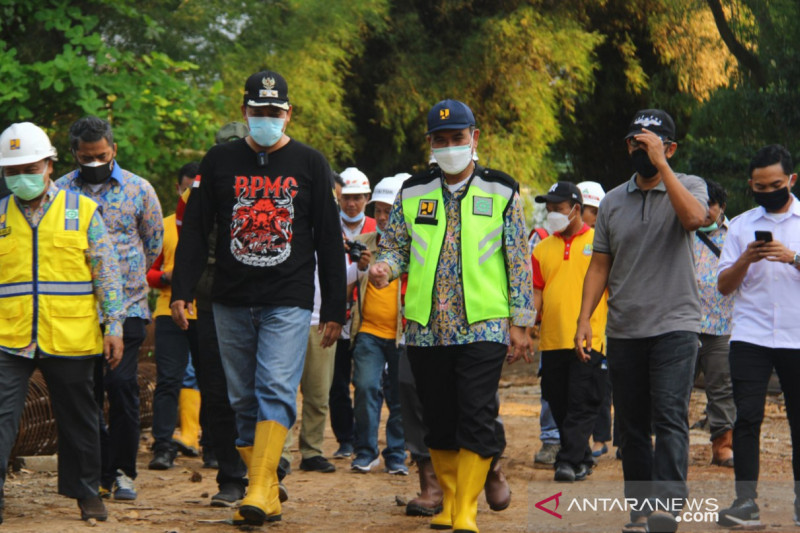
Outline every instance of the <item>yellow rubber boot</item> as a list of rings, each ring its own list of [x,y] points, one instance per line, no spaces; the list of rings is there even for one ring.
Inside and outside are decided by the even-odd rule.
[[[435,449],[430,449],[431,458],[436,476],[442,489],[443,496],[441,512],[433,516],[430,524],[430,528],[439,530],[450,529],[453,527],[455,504],[456,488],[458,461],[458,451],[453,450]]]
[[[277,521],[281,519],[281,505],[279,497],[279,484],[277,476],[277,469],[288,429],[275,421],[261,421],[256,424],[255,436],[252,457],[249,468],[249,484],[246,496],[242,501],[239,512],[248,523],[257,524],[267,521]]]
[[[194,457],[199,456],[199,439],[200,425],[199,420],[201,399],[199,390],[188,388],[180,389],[178,411],[180,423],[180,436],[174,435],[173,438],[178,443],[181,453]]]
[[[253,453],[253,446],[247,446],[245,447],[236,447],[239,453],[242,460],[249,471]],[[240,525],[247,524],[247,522],[237,509],[234,513],[232,521],[234,525]]]
[[[492,457],[485,458],[469,450],[463,448],[458,452],[457,483],[455,502],[455,508],[453,524],[454,533],[478,533],[478,528],[476,523],[477,513],[477,500],[483,490],[491,463]]]

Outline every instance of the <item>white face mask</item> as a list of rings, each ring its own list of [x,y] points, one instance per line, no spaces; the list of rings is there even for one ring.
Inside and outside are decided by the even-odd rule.
[[[453,175],[459,174],[466,169],[472,160],[472,139],[468,145],[448,147],[444,148],[433,148],[432,151],[434,157],[439,166],[446,174]]]
[[[548,212],[545,223],[545,227],[548,231],[551,234],[564,231],[569,225],[572,219],[567,215],[557,212]],[[570,212],[572,212],[572,208]]]

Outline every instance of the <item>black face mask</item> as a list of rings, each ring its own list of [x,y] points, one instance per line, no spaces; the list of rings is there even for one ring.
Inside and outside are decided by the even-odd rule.
[[[790,195],[788,186],[777,190],[765,193],[763,192],[753,192],[753,196],[756,203],[764,208],[768,211],[775,211],[781,208],[789,201]]]
[[[636,173],[646,180],[653,177],[658,173],[658,169],[652,163],[647,152],[641,149],[638,149],[633,151],[630,155],[631,160]]]
[[[81,164],[80,167],[80,174],[83,181],[90,184],[99,184],[104,182],[111,176],[112,168],[111,170],[112,161],[97,166],[89,166]]]

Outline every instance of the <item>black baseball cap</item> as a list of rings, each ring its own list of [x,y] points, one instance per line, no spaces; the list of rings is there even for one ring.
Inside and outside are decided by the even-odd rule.
[[[249,77],[245,84],[244,105],[253,107],[274,106],[285,110],[289,110],[288,85],[285,79],[279,73],[272,71],[266,70],[254,74]]]
[[[565,181],[559,181],[550,188],[546,194],[535,196],[535,203],[543,203],[547,202],[558,203],[566,201],[575,201],[583,207],[583,200],[581,192],[577,185],[571,182]]]
[[[427,121],[428,129],[426,135],[438,130],[449,129],[463,129],[468,127],[475,126],[475,118],[470,108],[465,104],[459,101],[450,99],[446,99],[435,104],[428,113]]]
[[[624,139],[626,140],[638,134],[642,134],[642,129],[645,128],[654,133],[663,139],[675,140],[675,124],[672,118],[666,111],[659,109],[646,109],[637,111],[628,128],[628,133]]]

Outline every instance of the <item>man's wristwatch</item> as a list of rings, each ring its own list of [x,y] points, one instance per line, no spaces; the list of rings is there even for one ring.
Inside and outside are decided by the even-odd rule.
[[[800,268],[800,253],[795,253],[791,264],[797,268]]]

